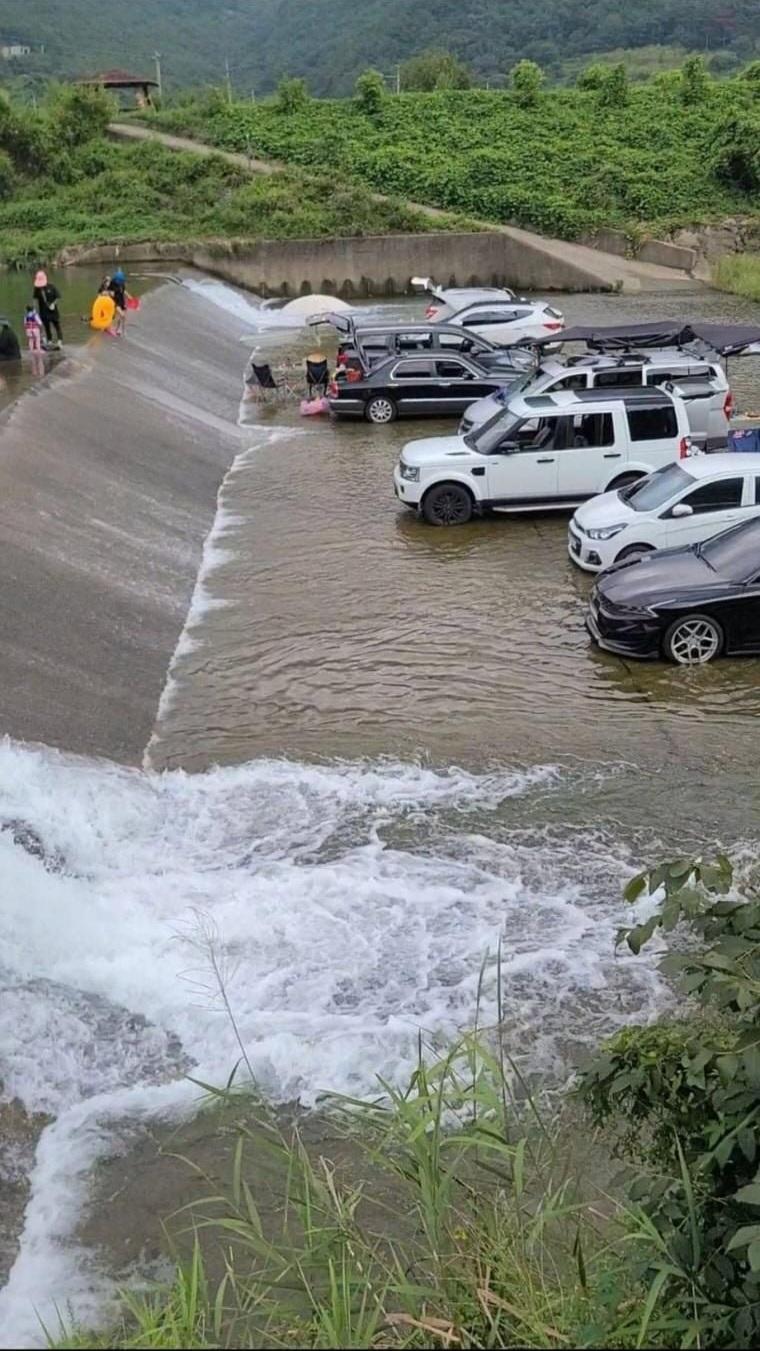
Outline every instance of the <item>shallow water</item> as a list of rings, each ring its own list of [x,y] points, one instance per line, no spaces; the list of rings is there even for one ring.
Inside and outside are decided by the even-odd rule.
[[[505,1024],[522,1066],[558,1074],[614,1026],[654,1015],[668,997],[651,956],[635,959],[614,954],[623,881],[635,867],[670,850],[756,839],[757,790],[753,730],[760,704],[760,668],[754,662],[726,662],[695,672],[620,662],[591,648],[581,622],[587,582],[566,559],[566,518],[498,519],[451,532],[430,530],[396,505],[389,474],[402,442],[452,425],[408,423],[380,430],[299,418],[292,403],[256,412],[240,401],[244,360],[254,342],[274,361],[299,361],[315,340],[261,315],[246,298],[216,283],[192,285],[192,305],[221,308],[240,343],[237,369],[193,331],[192,310],[175,304],[167,333],[143,324],[106,377],[119,399],[150,392],[157,426],[179,416],[201,366],[214,399],[194,408],[188,436],[197,447],[234,428],[241,449],[223,483],[215,522],[142,772],[7,741],[0,749],[0,820],[23,822],[41,844],[41,858],[0,830],[0,1074],[6,1095],[58,1118],[41,1139],[20,1255],[0,1300],[0,1345],[30,1345],[39,1339],[34,1302],[70,1301],[82,1318],[92,1315],[101,1296],[100,1277],[70,1240],[93,1160],[113,1147],[113,1123],[189,1110],[195,1092],[182,1078],[188,1068],[207,1082],[224,1080],[241,1053],[218,996],[222,976],[254,1074],[275,1100],[313,1102],[321,1089],[372,1092],[376,1073],[402,1079],[415,1060],[418,1032],[436,1044],[480,1018],[496,1018],[494,953],[502,947]],[[565,297],[561,303],[570,321],[655,317],[757,318],[759,309],[716,292],[665,297]],[[157,349],[165,371],[169,336],[181,346],[188,367],[160,389],[150,387]],[[739,403],[757,402],[758,362],[734,363]]]

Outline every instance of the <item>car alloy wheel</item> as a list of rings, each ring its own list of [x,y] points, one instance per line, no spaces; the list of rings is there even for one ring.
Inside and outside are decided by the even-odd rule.
[[[452,526],[465,524],[471,519],[473,506],[471,497],[466,489],[455,484],[444,484],[430,490],[424,499],[423,514],[427,523],[439,526]]]
[[[708,616],[700,615],[692,615],[676,621],[669,628],[665,638],[665,652],[676,663],[682,665],[698,665],[707,663],[719,654],[723,645],[723,634],[718,624]]]
[[[387,424],[393,421],[396,415],[396,410],[395,406],[391,400],[383,397],[378,397],[371,400],[367,406],[366,415],[368,420],[376,425],[382,425]]]
[[[642,557],[646,554],[653,551],[651,546],[647,544],[632,544],[624,548],[615,558],[615,562],[618,563],[634,557]]]

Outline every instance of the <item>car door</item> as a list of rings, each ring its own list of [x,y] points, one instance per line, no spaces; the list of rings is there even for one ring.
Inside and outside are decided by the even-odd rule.
[[[440,399],[434,361],[430,359],[420,359],[408,358],[398,361],[392,369],[387,392],[396,404],[401,415],[433,415],[441,411]]]
[[[745,483],[745,476],[738,472],[703,483],[684,494],[677,503],[668,508],[661,519],[665,522],[665,547],[679,547],[705,540],[743,519],[744,515],[742,504],[749,487]],[[690,515],[680,516],[676,508],[690,507]]]
[[[488,378],[485,373],[461,358],[447,357],[436,360],[436,371],[441,397],[441,410],[448,413],[460,415],[469,405],[481,398],[491,394],[497,386],[496,381]]]
[[[487,472],[488,496],[494,505],[527,505],[539,501],[554,501],[557,493],[557,444],[565,440],[568,418],[559,416],[528,418],[506,430],[503,439],[489,452]]]
[[[613,477],[616,462],[622,459],[622,453],[616,443],[615,415],[612,410],[602,411],[577,412],[569,419],[570,433],[564,445],[557,449],[558,472],[557,485],[557,496],[570,502],[577,501],[601,491]]]

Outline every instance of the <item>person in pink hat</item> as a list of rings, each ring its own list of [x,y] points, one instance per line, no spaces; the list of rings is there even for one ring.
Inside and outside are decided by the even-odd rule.
[[[57,341],[55,345],[60,348],[62,344],[62,330],[58,305],[60,295],[55,285],[50,282],[45,271],[41,269],[36,272],[34,280],[34,297],[44,329],[48,347],[53,345],[53,330],[55,330]]]

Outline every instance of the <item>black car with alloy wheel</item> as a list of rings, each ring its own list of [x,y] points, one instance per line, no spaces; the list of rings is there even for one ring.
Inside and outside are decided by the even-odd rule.
[[[472,402],[493,392],[509,381],[504,371],[488,370],[472,357],[461,355],[441,355],[395,356],[366,371],[338,371],[328,390],[329,409],[336,417],[363,418],[376,425],[388,424],[399,417],[444,416],[459,417]]]
[[[586,623],[592,638],[605,650],[628,657],[648,659],[665,658],[681,665],[701,665],[719,656],[760,653],[760,519],[753,518],[703,542],[684,548],[661,550],[615,564],[601,574],[591,594]]]

